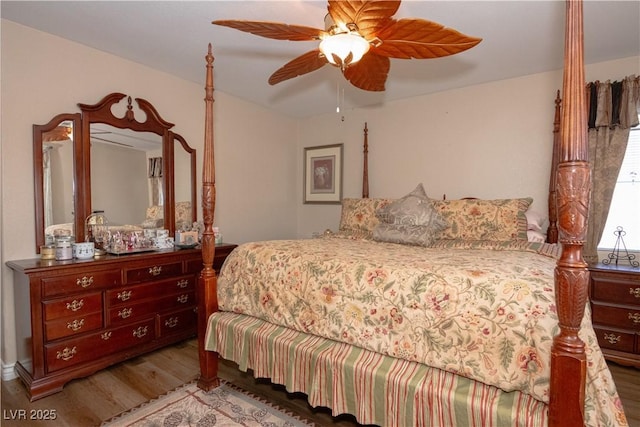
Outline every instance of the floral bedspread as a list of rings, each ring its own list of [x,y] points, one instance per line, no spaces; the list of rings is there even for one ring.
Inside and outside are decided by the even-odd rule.
[[[452,244],[429,248],[351,239],[324,238],[320,239],[257,242],[240,245],[228,257],[218,280],[219,310],[248,314],[283,326],[355,345],[390,356],[419,362],[499,387],[507,391],[519,390],[548,403],[550,353],[553,336],[557,334],[557,319],[553,285],[556,258],[544,254],[544,245],[518,245],[511,248],[504,242],[494,245],[484,242],[475,246],[467,244],[461,249]],[[599,413],[596,407],[609,406],[606,417],[612,416],[611,406],[620,406],[613,381],[599,349],[587,309],[581,335],[587,346],[588,367],[587,406]]]

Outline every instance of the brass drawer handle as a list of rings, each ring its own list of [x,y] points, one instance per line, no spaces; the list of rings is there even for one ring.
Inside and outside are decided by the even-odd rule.
[[[184,304],[185,303],[189,300],[189,296],[186,294],[184,294],[177,297],[177,302]]]
[[[122,301],[126,301],[130,299],[132,294],[132,291],[130,291],[124,290],[126,291],[119,292],[117,295],[117,299],[121,300]]]
[[[66,306],[67,309],[72,311],[74,312],[79,310],[84,306],[84,302],[83,299],[79,300],[79,301],[74,299],[71,303],[67,303]]]
[[[603,338],[611,344],[616,344],[620,341],[621,337],[622,336],[617,336],[612,333],[612,334],[605,333]]]
[[[162,266],[155,266],[150,268],[149,269],[149,274],[153,275],[154,276],[159,276],[157,275],[161,274]]]
[[[125,308],[118,312],[118,316],[122,318],[123,319],[130,317],[132,313],[132,308]]]
[[[86,288],[93,284],[94,279],[93,276],[88,277],[86,276],[85,276],[80,279],[80,278],[77,279],[76,284],[84,288]]]
[[[147,326],[143,327],[142,326],[135,329],[132,332],[133,336],[137,338],[141,338],[145,336],[146,335],[148,331],[148,327]]]
[[[640,324],[640,313],[628,313],[628,319],[632,320],[634,324]]]
[[[180,288],[186,288],[188,286],[189,282],[189,280],[187,279],[183,279],[177,282],[177,286]]]
[[[67,328],[72,330],[72,331],[76,332],[81,329],[84,325],[85,321],[85,319],[83,319],[77,320],[77,319],[72,322],[67,323]]]
[[[61,359],[65,361],[67,361],[71,359],[75,356],[77,352],[77,348],[75,346],[72,348],[66,347],[62,350],[64,351],[59,351],[57,352],[56,359]]]
[[[165,326],[170,327],[168,328],[173,328],[178,325],[178,319],[177,317],[173,317],[168,319],[165,321]]]
[[[632,295],[637,298],[640,298],[640,287],[636,288],[630,288],[629,290],[631,295]]]
[[[101,337],[104,341],[105,339],[105,341],[110,339],[112,335],[112,333],[111,331],[107,331],[103,333],[102,332]]]

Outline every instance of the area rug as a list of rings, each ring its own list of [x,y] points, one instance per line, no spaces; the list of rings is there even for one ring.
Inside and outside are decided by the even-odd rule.
[[[315,426],[315,424],[274,406],[256,396],[250,395],[229,383],[224,383],[220,386],[208,392],[200,390],[194,381],[166,394],[106,421],[102,426],[116,427],[195,426],[201,427],[212,426],[232,427],[243,426],[252,427],[257,426],[284,427]]]

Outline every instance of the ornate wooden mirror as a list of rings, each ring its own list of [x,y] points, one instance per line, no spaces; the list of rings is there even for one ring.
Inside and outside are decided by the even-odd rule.
[[[45,235],[67,231],[78,241],[85,241],[84,220],[95,210],[103,210],[111,224],[166,228],[172,236],[176,229],[197,220],[196,197],[196,153],[181,136],[169,130],[175,125],[164,120],[149,101],[139,98],[135,99],[135,106],[130,96],[120,93],[111,93],[95,104],[78,104],[82,113],[57,115],[46,125],[33,125],[36,226],[36,252],[46,241]],[[147,218],[148,212],[155,212],[155,218]]]
[[[39,254],[41,244],[45,245],[45,231],[57,225],[61,228],[67,229],[71,235],[75,235],[77,206],[76,183],[77,170],[75,161],[76,153],[82,147],[81,120],[81,114],[59,114],[46,124],[33,126],[33,142],[36,240],[36,249]]]

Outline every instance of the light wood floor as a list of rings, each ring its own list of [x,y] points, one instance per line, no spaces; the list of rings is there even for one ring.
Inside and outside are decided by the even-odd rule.
[[[61,392],[32,403],[28,401],[25,388],[19,380],[2,381],[2,417],[0,423],[3,427],[20,426],[57,426],[83,427],[98,426],[103,421],[171,390],[196,378],[199,371],[196,340],[192,339],[113,366],[84,379],[75,380],[67,384]],[[329,410],[309,408],[304,395],[289,395],[282,386],[273,385],[267,381],[254,379],[251,375],[239,371],[233,363],[222,361],[220,365],[220,377],[240,387],[309,419],[321,426],[350,427],[360,426],[351,416],[331,417]],[[640,369],[611,364],[611,369],[631,427],[640,427]],[[58,418],[54,421],[10,420],[17,410],[38,410],[55,411]]]

